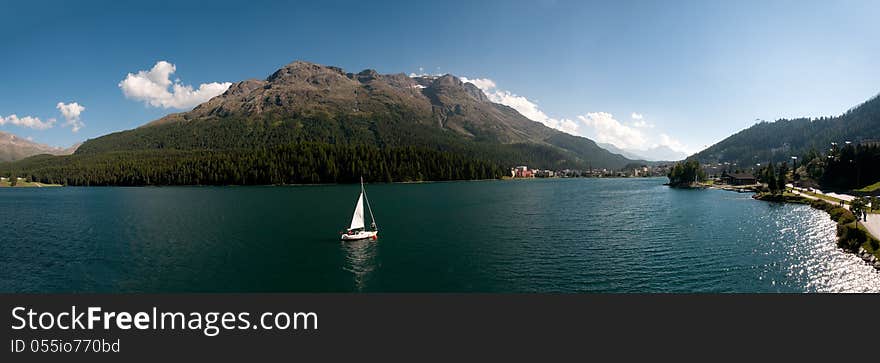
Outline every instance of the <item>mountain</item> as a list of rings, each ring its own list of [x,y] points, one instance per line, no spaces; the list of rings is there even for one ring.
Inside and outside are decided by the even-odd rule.
[[[703,163],[729,162],[744,166],[752,166],[758,163],[789,161],[791,156],[800,156],[811,150],[820,151],[829,148],[832,142],[842,144],[847,141],[855,143],[880,139],[880,97],[874,97],[839,116],[816,118],[783,119],[773,122],[762,121],[723,140],[692,156]]]
[[[433,77],[412,77],[402,74],[380,74],[372,69],[350,74],[340,68],[298,61],[282,67],[264,80],[247,80],[233,84],[227,91],[187,112],[172,114],[135,129],[112,134],[86,141],[77,151],[77,155],[140,150],[215,150],[268,147],[293,143],[311,142],[335,145],[367,145],[381,148],[396,147],[416,147],[461,155],[494,162],[504,167],[524,164],[542,168],[586,168],[591,167],[620,168],[633,160],[608,152],[589,139],[567,134],[526,118],[510,107],[490,102],[479,88],[452,75]]]
[[[79,145],[75,145],[70,148],[62,148],[36,143],[12,134],[0,131],[0,161],[13,161],[22,159],[30,156],[42,154],[63,155],[72,154]]]
[[[87,140],[70,156],[39,155],[11,163],[0,163],[0,174],[15,173],[39,182],[72,185],[229,185],[357,182],[362,176],[367,181],[396,181],[494,179],[507,175],[514,165],[553,169],[620,168],[634,161],[601,148],[592,140],[567,134],[526,118],[510,107],[490,102],[480,89],[451,75],[432,77],[410,77],[403,74],[380,74],[372,69],[350,74],[339,68],[298,61],[282,67],[264,80],[247,80],[233,84],[222,94],[186,112],[171,114],[137,128]]]
[[[637,151],[640,155],[644,155],[648,160],[655,161],[678,161],[687,158],[688,154],[683,152],[674,150],[669,147],[664,145],[660,145],[644,150]]]
[[[632,159],[639,160],[637,159],[642,159],[649,160],[642,156],[626,150],[619,148],[612,144],[608,143],[597,143],[597,145],[607,150],[612,153],[621,155],[627,158]]]
[[[621,149],[610,143],[596,143],[601,147],[615,154],[619,154],[630,159],[653,161],[676,161],[685,159],[688,155],[682,152],[676,151],[666,146],[657,146],[644,150],[639,150]]]

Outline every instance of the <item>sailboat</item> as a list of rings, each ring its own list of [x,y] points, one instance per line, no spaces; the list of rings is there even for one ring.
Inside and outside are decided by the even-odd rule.
[[[378,229],[367,197],[365,191],[362,176],[361,178],[361,192],[358,198],[354,213],[351,222],[350,226],[341,236],[341,240],[346,241],[368,239],[377,240]],[[364,202],[366,201],[367,210],[369,211],[371,222],[371,229],[369,230],[365,229]]]

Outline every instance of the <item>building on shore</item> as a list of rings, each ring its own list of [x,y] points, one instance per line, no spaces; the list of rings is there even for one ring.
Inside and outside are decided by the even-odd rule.
[[[510,178],[565,178],[588,177],[600,178],[605,177],[663,177],[667,175],[670,169],[670,165],[662,164],[664,165],[644,165],[632,166],[616,170],[605,168],[599,169],[595,168],[591,168],[583,170],[571,169],[562,169],[558,170],[546,169],[529,169],[527,166],[523,165],[510,168]]]
[[[726,172],[721,175],[721,181],[726,184],[733,185],[752,185],[757,183],[756,177],[750,173],[726,173]]]
[[[512,177],[517,178],[531,178],[535,176],[535,174],[533,170],[529,170],[527,166],[517,166],[511,170]]]
[[[535,177],[544,178],[552,178],[556,176],[556,172],[552,170],[536,170],[534,171],[534,175]]]
[[[635,177],[647,177],[652,176],[653,171],[652,168],[646,165],[641,166],[633,169],[632,176]]]

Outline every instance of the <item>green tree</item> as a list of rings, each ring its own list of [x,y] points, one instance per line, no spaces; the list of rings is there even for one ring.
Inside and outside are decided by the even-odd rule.
[[[867,202],[862,198],[856,198],[851,202],[850,207],[850,211],[854,214],[856,218],[856,222],[863,218],[864,213],[867,212]]]
[[[776,194],[778,191],[778,184],[776,180],[776,176],[775,167],[771,161],[764,170],[762,174],[762,179],[767,185],[771,193]]]
[[[706,175],[698,161],[691,159],[683,162],[679,162],[674,165],[667,176],[669,179],[669,185],[675,187],[689,186],[696,182],[706,181]]]
[[[776,178],[776,184],[777,182],[776,190],[780,192],[784,192],[787,178],[787,173],[788,171],[787,164],[783,162],[780,165],[778,169],[778,175]]]
[[[450,180],[499,178],[506,173],[498,161],[419,147],[380,147],[364,145],[337,145],[305,142],[252,149],[201,150],[143,150],[107,153],[79,154],[64,156],[41,155],[11,163],[0,163],[0,174],[14,167],[33,181],[70,185],[116,185],[127,186],[150,185],[234,185],[324,183],[328,182],[355,183],[362,175],[367,182],[402,180]]]

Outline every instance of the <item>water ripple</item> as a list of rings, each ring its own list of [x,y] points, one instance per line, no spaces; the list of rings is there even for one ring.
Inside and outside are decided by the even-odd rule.
[[[880,292],[880,273],[857,258],[836,248],[835,225],[825,213],[805,206],[755,202],[748,195],[714,190],[674,190],[661,185],[663,179],[574,179],[471,183],[441,183],[370,186],[370,198],[383,228],[380,240],[340,244],[335,233],[348,218],[356,185],[279,188],[62,188],[39,190],[1,189],[0,197],[16,208],[0,208],[0,292],[245,292],[254,291],[607,292]]]

